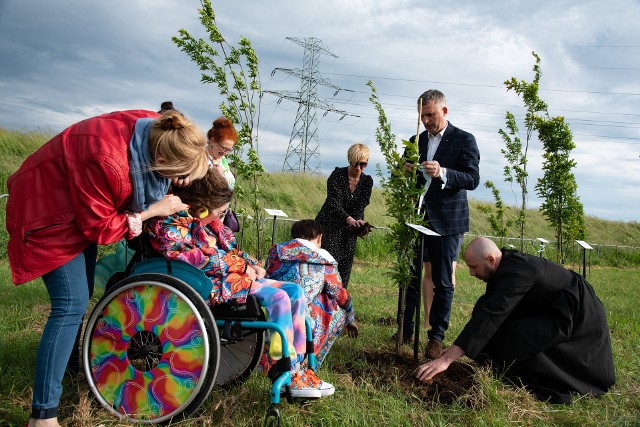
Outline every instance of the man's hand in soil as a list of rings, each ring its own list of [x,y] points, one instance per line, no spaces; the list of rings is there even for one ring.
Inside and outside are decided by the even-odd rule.
[[[431,380],[436,375],[446,370],[452,362],[453,362],[463,355],[464,355],[464,351],[458,345],[453,345],[446,349],[439,358],[426,363],[418,367],[415,377],[424,382]]]

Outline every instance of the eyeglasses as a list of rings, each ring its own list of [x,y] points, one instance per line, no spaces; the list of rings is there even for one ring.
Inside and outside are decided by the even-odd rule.
[[[356,162],[351,165],[355,168],[360,167],[363,169],[367,167],[368,166],[368,162]]]
[[[220,211],[219,212],[213,211],[213,213],[214,215],[221,219],[225,217],[229,212],[229,208],[224,209],[226,210]]]
[[[214,140],[212,144],[210,144],[208,145],[216,144],[219,146],[222,151],[226,153],[230,152],[233,148],[233,146],[229,147],[225,147],[220,143],[219,142]]]
[[[230,212],[229,208],[227,208],[223,211],[219,212],[214,211],[211,213],[220,219],[222,219]],[[210,214],[208,209],[204,208],[200,213],[199,215],[200,219],[208,217]]]

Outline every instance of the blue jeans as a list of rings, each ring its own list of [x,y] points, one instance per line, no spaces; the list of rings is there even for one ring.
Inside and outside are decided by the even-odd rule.
[[[51,310],[38,347],[36,358],[36,374],[33,392],[32,409],[32,418],[43,419],[56,417],[62,390],[62,381],[67,364],[75,344],[89,300],[93,284],[97,251],[97,244],[91,244],[81,253],[67,263],[43,276],[43,280],[47,288],[51,303]]]

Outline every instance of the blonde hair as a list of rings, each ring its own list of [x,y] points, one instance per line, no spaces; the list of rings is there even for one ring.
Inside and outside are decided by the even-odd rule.
[[[368,161],[370,152],[369,148],[365,145],[361,143],[356,143],[351,146],[348,150],[347,157],[349,164],[352,165],[358,162]]]
[[[193,180],[203,178],[208,170],[208,157],[206,149],[207,142],[205,136],[196,125],[185,118],[178,112],[174,110],[168,110],[151,125],[149,141],[149,150],[154,163],[149,169],[167,177],[173,177],[187,175]],[[164,159],[159,163],[155,163],[158,158]]]

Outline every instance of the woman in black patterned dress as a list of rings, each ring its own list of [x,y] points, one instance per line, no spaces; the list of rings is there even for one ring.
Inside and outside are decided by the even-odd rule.
[[[358,227],[364,224],[364,208],[369,204],[373,183],[372,177],[363,173],[368,163],[369,155],[369,150],[366,145],[358,143],[350,146],[347,155],[349,167],[336,167],[329,177],[327,183],[327,197],[321,209],[316,218],[321,224],[323,232],[322,247],[330,253],[338,263],[338,268],[344,287],[347,287],[351,272],[357,237],[352,231],[353,228]]]

